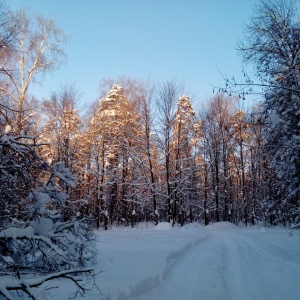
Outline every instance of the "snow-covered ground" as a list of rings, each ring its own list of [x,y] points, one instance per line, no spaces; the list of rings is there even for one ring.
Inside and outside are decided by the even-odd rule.
[[[107,231],[96,231],[99,250],[98,264],[95,269],[103,271],[96,277],[96,281],[103,294],[101,296],[96,290],[86,293],[85,299],[125,300],[130,299],[148,300],[153,299],[173,300],[220,299],[245,300],[249,299],[262,300],[278,300],[282,299],[295,300],[300,299],[300,232],[295,232],[291,237],[288,230],[279,228],[238,227],[232,224],[221,222],[210,225],[206,227],[196,224],[188,225],[181,228],[173,228],[167,223],[160,223],[156,228],[152,225],[140,224],[138,228],[117,228]],[[56,299],[65,299],[69,288],[58,289]]]

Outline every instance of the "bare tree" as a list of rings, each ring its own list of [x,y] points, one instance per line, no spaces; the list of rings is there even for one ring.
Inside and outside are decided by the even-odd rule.
[[[41,127],[40,136],[40,140],[44,145],[38,150],[46,161],[51,165],[58,162],[62,162],[73,172],[77,174],[78,180],[82,180],[81,176],[82,144],[81,145],[82,121],[79,115],[81,94],[73,85],[62,87],[60,91],[52,92],[50,100],[43,101],[41,106],[44,125]],[[70,199],[69,204],[76,200],[76,208],[66,207],[65,218],[69,219],[71,215],[79,214],[82,209],[81,192],[80,193],[81,184],[79,184],[76,189],[71,190],[66,186],[66,191]]]
[[[155,159],[153,153],[154,141],[152,137],[153,123],[154,118],[153,113],[153,101],[155,93],[155,86],[149,81],[144,84],[144,87],[140,103],[140,113],[144,131],[143,135],[144,139],[144,148],[143,148],[146,153],[147,160],[146,165],[148,170],[144,169],[146,176],[150,173],[150,182],[149,186],[151,194],[152,194],[152,198],[154,217],[155,224],[158,224],[159,216],[158,208],[157,203],[157,178],[155,166]]]
[[[175,117],[174,115],[176,107],[176,103],[182,90],[182,86],[175,81],[165,81],[161,86],[158,91],[157,102],[157,106],[160,112],[159,118],[160,124],[159,132],[157,136],[159,140],[159,146],[162,152],[163,157],[164,175],[164,181],[166,185],[166,189],[165,193],[167,201],[166,200],[167,210],[167,217],[169,222],[171,222],[173,213],[172,212],[172,206],[173,202],[172,197],[172,176],[174,176],[174,172],[172,175],[172,166],[173,162],[171,158],[172,150],[172,141],[173,129]]]
[[[207,108],[203,110],[201,114],[204,124],[204,146],[204,174],[205,178],[204,187],[204,200],[205,220],[206,226],[208,222],[208,212],[211,212],[211,218],[215,218],[216,221],[227,220],[231,218],[233,202],[233,195],[232,191],[233,187],[233,177],[237,173],[237,169],[234,165],[234,158],[237,152],[235,136],[234,135],[234,124],[232,120],[236,111],[236,99],[227,96],[223,94],[218,94],[211,98],[208,103]]]
[[[48,160],[51,164],[60,161],[64,162],[67,167],[72,171],[74,170],[75,166],[74,160],[78,151],[75,146],[78,146],[80,129],[82,122],[79,115],[81,94],[75,86],[65,86],[58,91],[52,92],[49,100],[43,100],[41,107],[41,113],[43,117],[44,123],[41,129],[41,141],[50,145],[43,147],[43,152],[44,158]]]
[[[1,94],[7,96],[7,106],[14,111],[14,119],[10,121],[13,131],[18,134],[27,129],[26,124],[32,115],[28,98],[28,93],[30,85],[41,78],[47,72],[53,70],[58,67],[65,57],[65,54],[62,45],[67,41],[63,31],[55,27],[54,21],[39,16],[31,17],[25,10],[10,14],[13,24],[18,24],[18,31],[16,37],[15,47],[14,51],[10,51],[4,60],[1,74],[3,83],[0,87]]]
[[[18,32],[18,22],[14,22],[11,17],[8,9],[4,1],[0,1],[0,58],[3,59],[5,54],[7,50],[8,49],[12,50],[14,45],[15,39]]]
[[[4,64],[7,60],[11,53],[14,49],[15,44],[14,44],[17,33],[18,27],[18,23],[14,22],[10,16],[8,8],[6,6],[4,1],[1,1],[0,4],[0,62],[0,74],[4,72],[3,68]],[[5,125],[9,123],[10,117],[13,111],[9,108],[8,103],[7,96],[0,92],[0,128],[5,127]],[[5,81],[1,80],[0,86],[5,85]]]

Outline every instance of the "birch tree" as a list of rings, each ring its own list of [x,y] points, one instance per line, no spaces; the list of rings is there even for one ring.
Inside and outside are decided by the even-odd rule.
[[[236,141],[234,135],[234,129],[232,119],[236,111],[236,99],[227,96],[223,94],[218,94],[211,98],[206,108],[201,115],[204,123],[203,127],[204,135],[204,154],[203,152],[204,160],[205,178],[204,187],[205,191],[204,196],[205,222],[207,225],[208,212],[210,217],[218,221],[231,219],[235,195],[233,178],[236,176],[236,167],[234,164],[234,158],[236,155]]]
[[[0,74],[4,73],[3,66],[4,64],[10,56],[12,51],[14,50],[15,36],[16,38],[18,28],[18,24],[11,19],[9,11],[6,6],[4,1],[1,1],[0,4],[0,63],[1,67],[0,70]],[[1,91],[0,96],[0,130],[4,130],[5,126],[9,123],[10,118],[13,111],[9,108],[8,104],[7,95],[4,95]],[[5,79],[1,78],[0,86],[5,86]]]
[[[6,97],[6,102],[8,107],[13,110],[13,118],[8,121],[16,134],[29,130],[30,125],[30,121],[34,114],[30,105],[29,97],[30,85],[35,82],[39,81],[46,73],[57,68],[65,58],[65,54],[62,45],[67,41],[63,31],[57,28],[52,20],[46,19],[41,16],[31,16],[24,10],[10,14],[13,24],[18,24],[18,30],[15,41],[14,50],[10,52],[2,62],[3,66],[1,70],[1,79],[3,83],[0,87],[0,93]]]
[[[157,97],[157,106],[160,113],[159,118],[160,126],[158,130],[158,139],[159,147],[162,153],[162,164],[164,169],[164,173],[162,175],[164,186],[165,187],[163,192],[165,196],[166,200],[166,213],[168,221],[171,222],[172,218],[172,202],[173,204],[172,195],[173,190],[172,183],[172,179],[174,179],[174,172],[173,161],[171,157],[172,153],[172,141],[174,121],[174,115],[176,106],[176,102],[179,97],[181,90],[181,86],[174,81],[167,81],[163,83],[159,89]]]
[[[145,220],[153,219],[156,225],[159,220],[158,186],[158,168],[157,147],[155,137],[154,125],[155,115],[154,100],[156,89],[155,84],[149,80],[147,81],[141,82],[141,87],[136,94],[137,104],[140,117],[140,135],[134,137],[136,147],[131,149],[131,154],[135,164],[135,170],[139,175],[137,183],[139,188],[138,196],[140,200],[143,199],[141,214],[142,214]]]

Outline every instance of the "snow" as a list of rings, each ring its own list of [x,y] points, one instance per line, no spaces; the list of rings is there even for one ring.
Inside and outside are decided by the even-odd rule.
[[[274,110],[270,113],[269,118],[271,123],[274,127],[280,123],[284,123],[284,122]]]
[[[155,227],[156,230],[172,230],[172,224],[168,222],[162,222],[157,225]]]
[[[5,128],[4,133],[6,134],[10,133],[11,129],[11,126],[10,125],[6,125]]]
[[[26,237],[29,239],[31,239],[34,235],[34,230],[32,226],[27,226],[29,227],[23,228],[11,227],[1,231],[0,234],[0,238],[8,238],[15,239],[19,238]]]
[[[14,263],[14,260],[9,256],[2,256],[4,255],[0,256],[6,263]]]
[[[95,231],[97,238],[97,244],[99,251],[96,273],[102,271],[96,277],[97,284],[103,294],[101,296],[97,290],[88,291],[84,297],[79,295],[78,299],[97,300],[101,299],[120,300],[133,299],[140,300],[161,299],[168,300],[199,299],[246,300],[251,299],[278,300],[283,299],[298,300],[300,292],[300,231],[294,231],[291,237],[288,230],[283,228],[239,227],[227,222],[219,222],[205,227],[197,223],[190,224],[183,227],[173,227],[167,223],[160,223],[156,226],[149,223],[143,223],[134,228],[121,228],[113,227],[106,231],[102,230]],[[72,290],[70,282],[60,281],[60,288],[47,291],[58,300],[67,299]]]
[[[35,236],[36,235],[39,235],[47,237],[49,233],[52,229],[54,225],[53,221],[50,218],[40,217],[36,219],[35,219],[29,223],[33,227]]]

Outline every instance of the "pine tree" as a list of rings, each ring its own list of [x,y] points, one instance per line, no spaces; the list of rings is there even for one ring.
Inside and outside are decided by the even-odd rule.
[[[126,98],[122,87],[115,85],[107,95],[107,96],[101,99],[94,117],[90,122],[88,132],[93,141],[91,145],[91,161],[90,168],[93,179],[97,181],[96,210],[97,220],[101,213],[105,219],[105,222],[114,220],[123,221],[127,224],[131,216],[132,207],[129,207],[130,197],[133,192],[131,183],[133,179],[134,171],[132,171],[132,159],[130,156],[130,149],[135,147],[135,140],[139,133],[139,125],[140,115],[130,102]]]
[[[197,192],[196,183],[199,179],[196,175],[196,170],[195,159],[197,143],[200,137],[200,127],[188,96],[182,96],[177,103],[177,109],[174,114],[173,135],[172,137],[173,157],[175,163],[174,170],[174,185],[172,215],[173,223],[177,217],[179,222],[183,225],[187,215],[192,211],[192,203],[197,201]]]

